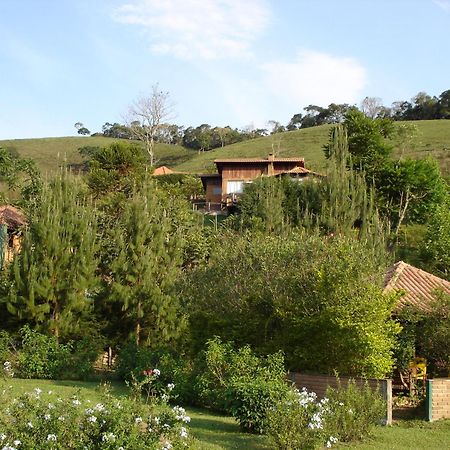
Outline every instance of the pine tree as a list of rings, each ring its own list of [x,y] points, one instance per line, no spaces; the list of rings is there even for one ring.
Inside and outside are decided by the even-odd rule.
[[[10,279],[11,285],[7,306],[10,313],[59,338],[63,338],[77,331],[84,321],[89,320],[89,314],[93,307],[90,293],[96,284],[96,222],[92,207],[82,198],[80,185],[65,173],[58,178],[44,186],[41,200],[32,212],[29,226],[24,234],[21,252],[15,259],[10,269]]]
[[[122,226],[117,228],[117,255],[111,263],[111,300],[120,303],[129,325],[129,334],[134,336],[138,345],[144,344],[153,348],[166,344],[177,336],[183,321],[181,317],[177,299],[173,296],[173,285],[180,273],[182,261],[182,237],[172,220],[169,208],[165,208],[164,193],[158,190],[152,183],[148,183],[142,191],[134,194],[125,207],[121,221]]]

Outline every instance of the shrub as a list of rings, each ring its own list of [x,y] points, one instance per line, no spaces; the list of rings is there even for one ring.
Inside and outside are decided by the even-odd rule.
[[[360,387],[357,386],[354,380],[350,380],[345,388],[339,381],[337,389],[328,388],[326,395],[330,400],[332,411],[328,419],[327,428],[338,437],[340,441],[347,442],[358,440],[362,440],[368,436],[376,425],[381,423],[385,417],[386,407],[385,403],[378,391],[374,391],[367,383]]]
[[[285,398],[279,400],[273,407],[268,410],[267,419],[267,433],[277,449],[282,450],[294,449],[303,450],[308,450],[321,447],[326,442],[326,447],[331,447],[333,443],[337,442],[336,436],[328,435],[324,429],[324,425],[329,412],[329,402],[327,398],[318,402],[315,392],[307,392],[305,388],[301,391],[295,388],[291,388]]]
[[[117,373],[122,380],[127,381],[134,379],[141,379],[144,371],[155,367],[154,362],[154,354],[147,348],[138,346],[134,341],[128,341],[120,350],[118,354],[118,358]]]
[[[257,376],[253,379],[245,379],[242,381],[236,381],[232,383],[228,390],[228,394],[230,398],[229,410],[239,423],[240,427],[246,431],[260,433],[264,433],[266,426],[266,419],[268,410],[277,402],[285,397],[289,389],[286,382],[275,379],[267,379],[261,376]]]
[[[29,328],[27,325],[20,330],[22,338],[22,347],[18,354],[18,375],[23,378],[47,378],[52,379],[59,378],[64,371],[68,363],[70,355],[70,346],[59,344],[54,336],[47,336]]]
[[[25,394],[16,399],[8,397],[8,393],[0,393],[0,398],[4,407],[0,414],[0,445],[4,448],[20,448],[26,450],[57,449],[125,449],[133,450],[148,449],[180,449],[189,447],[189,438],[185,423],[190,420],[183,409],[178,407],[147,405],[127,399],[118,400],[107,394],[102,394],[100,403],[94,404],[89,401],[82,401],[75,397],[64,399],[59,398],[50,392],[46,395],[38,388],[34,392]]]
[[[319,402],[315,393],[293,389],[288,393],[287,398],[281,399],[268,411],[266,424],[267,428],[267,433],[277,449],[284,450],[291,449],[308,450],[323,447],[330,447],[338,441],[347,442],[362,440],[368,436],[374,427],[382,421],[385,411],[385,404],[378,392],[372,390],[368,384],[358,387],[354,381],[350,381],[344,388],[339,381],[336,389],[328,388],[326,396]]]
[[[287,390],[287,385],[285,378],[284,358],[281,352],[263,358],[256,356],[248,345],[234,351],[232,343],[224,343],[217,337],[208,341],[204,356],[204,371],[197,377],[196,391],[200,401],[205,405],[232,414],[244,430],[252,432],[260,432],[264,430],[267,408],[284,395]]]
[[[94,374],[94,363],[103,350],[104,343],[102,338],[98,336],[83,336],[85,337],[71,343],[71,353],[64,372],[64,378],[87,380]]]

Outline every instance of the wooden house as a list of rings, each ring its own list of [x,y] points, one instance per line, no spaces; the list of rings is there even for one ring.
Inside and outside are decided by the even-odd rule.
[[[26,224],[26,219],[24,214],[16,208],[10,205],[2,205],[0,208],[0,268],[6,263],[11,261],[16,253],[20,250],[20,244],[22,231],[22,227]]]
[[[217,168],[217,173],[200,175],[205,191],[205,197],[206,201],[214,204],[228,204],[233,203],[244,190],[244,186],[260,176],[280,176],[284,174],[299,180],[310,175],[319,175],[305,168],[304,159],[300,157],[288,158],[280,158],[273,155],[269,154],[267,158],[248,158],[218,159],[214,161]]]

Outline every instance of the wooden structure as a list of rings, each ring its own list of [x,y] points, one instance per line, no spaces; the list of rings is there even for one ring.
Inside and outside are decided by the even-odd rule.
[[[218,159],[214,161],[216,165],[218,173],[200,175],[205,191],[206,202],[229,205],[236,201],[238,197],[244,190],[244,186],[260,176],[276,176],[287,175],[298,180],[301,180],[310,175],[318,175],[304,167],[304,158],[299,157],[289,158],[279,158],[269,153],[268,158],[248,158]]]
[[[10,262],[14,256],[20,249],[20,243],[22,231],[22,227],[26,224],[26,219],[24,214],[16,208],[10,205],[2,205],[0,208],[0,268],[6,263]]]

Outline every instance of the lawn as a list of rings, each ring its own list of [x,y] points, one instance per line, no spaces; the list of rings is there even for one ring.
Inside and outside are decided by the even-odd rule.
[[[436,450],[450,450],[450,420],[429,423],[422,421],[405,421],[398,421],[393,427],[378,427],[373,437],[368,442],[349,445],[340,444],[336,448],[349,448],[361,450],[407,450],[425,448]],[[202,409],[194,408],[186,408],[191,418],[190,429],[196,440],[194,450],[217,450],[234,449],[267,450],[273,448],[265,436],[242,433],[233,418],[225,416]],[[10,379],[4,382],[0,381],[0,389],[10,388],[12,393],[16,395],[31,391],[37,386],[45,392],[50,390],[62,397],[69,397],[75,394],[81,399],[89,399],[95,402],[99,395],[98,384],[91,382]],[[111,387],[114,394],[118,396],[126,395],[127,387],[120,383],[112,383]]]

